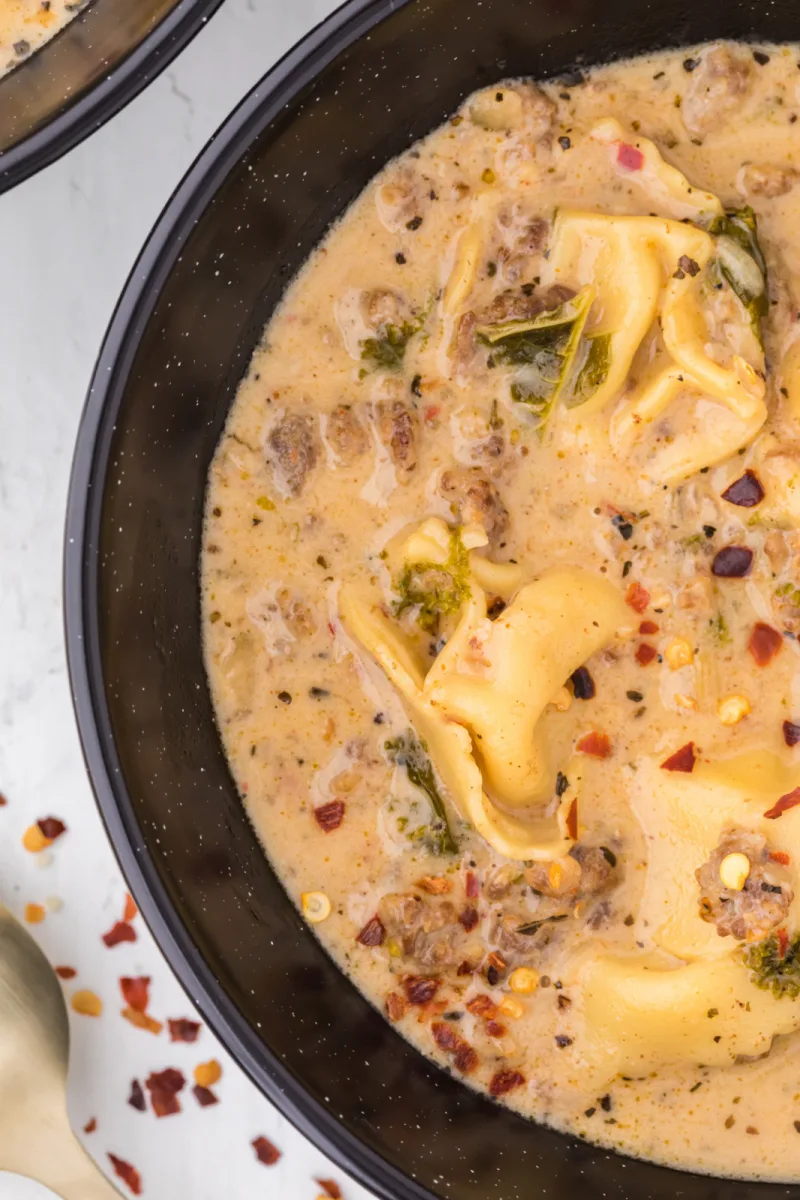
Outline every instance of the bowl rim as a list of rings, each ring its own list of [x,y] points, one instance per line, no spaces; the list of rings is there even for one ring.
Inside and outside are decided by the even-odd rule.
[[[178,0],[172,11],[161,20],[132,52],[79,99],[69,105],[40,128],[0,154],[0,195],[59,159],[114,117],[162,72],[188,44],[220,7],[224,0]],[[49,43],[45,43],[34,55],[46,54]],[[70,28],[71,22],[55,36],[60,36]]]
[[[341,1123],[332,1110],[311,1097],[300,1080],[265,1046],[221,987],[178,916],[142,836],[118,760],[104,694],[98,618],[98,542],[104,478],[117,413],[141,335],[167,277],[200,215],[251,139],[254,129],[265,127],[331,61],[390,14],[414,0],[347,0],[286,53],[242,100],[202,150],[167,203],[130,272],[107,329],[93,373],[79,425],[68,490],[63,561],[64,628],[70,686],[82,752],[98,808],[116,858],[143,917],[165,959],[213,1032],[258,1088],[299,1131],[339,1167],[383,1200],[434,1200],[435,1194],[393,1166]]]

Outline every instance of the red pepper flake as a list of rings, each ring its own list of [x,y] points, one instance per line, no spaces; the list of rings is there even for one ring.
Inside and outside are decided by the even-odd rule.
[[[639,628],[639,633],[642,635],[653,635],[659,632],[659,625],[650,620],[645,620],[640,623]]]
[[[124,1182],[134,1196],[142,1195],[141,1177],[139,1173],[131,1164],[109,1152],[108,1157],[116,1176]]]
[[[773,627],[763,622],[757,622],[752,629],[748,643],[748,650],[758,667],[765,667],[775,658],[782,648],[783,644],[783,639],[780,633]]]
[[[593,731],[580,738],[576,744],[576,751],[596,758],[603,759],[607,758],[611,752],[611,744],[608,735],[601,732]]]
[[[789,866],[791,862],[790,854],[782,851],[772,851],[769,855],[770,860],[784,866]]]
[[[4,807],[8,805],[8,801],[5,795],[0,792],[0,808]]]
[[[438,1022],[433,1022],[431,1026],[432,1035],[438,1047],[445,1052],[455,1052],[462,1040],[452,1025],[443,1021]]]
[[[405,998],[398,993],[392,991],[387,995],[385,1003],[385,1008],[387,1016],[392,1022],[397,1022],[404,1016],[407,1010],[407,1004]]]
[[[495,1017],[498,1010],[496,1004],[488,994],[480,993],[469,1000],[466,1005],[467,1010],[474,1015],[487,1019],[491,1019]]]
[[[56,966],[54,969],[58,977],[63,980],[70,980],[76,977],[77,973],[76,969],[68,966]]]
[[[341,1200],[342,1194],[340,1187],[335,1181],[328,1179],[315,1178],[315,1182],[321,1188],[323,1193],[332,1200]]]
[[[342,825],[345,809],[345,802],[341,800],[335,800],[313,809],[313,815],[321,829],[327,833],[337,829]]]
[[[632,582],[628,588],[625,597],[625,602],[635,611],[640,614],[643,613],[650,603],[650,593],[638,582]]]
[[[119,981],[122,994],[127,1005],[136,1010],[144,1013],[148,1006],[150,977],[121,977]]]
[[[278,1162],[281,1156],[281,1152],[265,1136],[258,1136],[251,1143],[259,1162],[267,1166],[271,1166]]]
[[[457,969],[456,974],[458,977],[471,975],[474,974],[476,968],[467,960],[463,960],[459,965]]]
[[[439,416],[440,411],[440,406],[436,405],[428,405],[424,411],[424,419],[427,424],[433,421]]]
[[[96,1131],[97,1127],[97,1122],[96,1118],[92,1118],[84,1125],[83,1130],[84,1134],[88,1135]]]
[[[194,1085],[192,1089],[193,1094],[198,1103],[202,1107],[207,1107],[215,1105],[219,1102],[218,1098],[210,1088],[199,1085]]]
[[[641,642],[637,648],[635,655],[636,661],[643,667],[651,664],[658,657],[658,651],[649,643]]]
[[[754,471],[748,469],[722,493],[722,499],[734,505],[746,508],[756,507],[764,498],[764,489],[758,477]]]
[[[197,1041],[201,1028],[201,1023],[185,1018],[168,1019],[168,1027],[171,1042],[193,1043]]]
[[[131,924],[125,921],[120,921],[115,924],[110,931],[101,936],[104,943],[108,948],[112,948],[124,942],[135,942],[138,938],[135,930]]]
[[[779,798],[775,805],[763,814],[766,819],[777,819],[785,812],[797,806],[800,802],[800,786]]]
[[[479,881],[475,872],[469,870],[466,872],[465,885],[465,890],[467,898],[476,898],[479,894]]]
[[[711,568],[713,576],[725,578],[740,578],[749,575],[751,568],[753,556],[753,552],[750,548],[743,546],[729,545],[719,550],[712,562]]]
[[[454,1066],[463,1074],[468,1075],[477,1067],[479,1059],[477,1053],[466,1041],[462,1040],[455,1053],[454,1060]]]
[[[641,170],[644,165],[644,153],[632,144],[622,142],[618,144],[617,155],[617,161],[620,166],[626,170],[634,172]]]
[[[126,1006],[121,1012],[121,1016],[136,1028],[145,1030],[155,1035],[159,1035],[163,1029],[163,1023],[155,1019],[144,1012],[130,1006]]]
[[[578,837],[578,802],[576,796],[572,802],[569,809],[566,820],[566,826],[569,837],[575,842]]]
[[[788,934],[785,928],[781,928],[777,930],[777,936],[779,952],[781,958],[784,958],[788,949],[789,941]]]
[[[424,1006],[433,1000],[441,984],[440,980],[434,977],[406,976],[402,982],[408,1004]]]
[[[525,1083],[525,1077],[518,1071],[509,1069],[505,1069],[497,1072],[492,1078],[489,1085],[489,1094],[495,1097],[504,1095]]]
[[[151,1073],[144,1083],[150,1093],[152,1106],[157,1118],[175,1114],[182,1110],[177,1096],[185,1088],[186,1081],[182,1072],[175,1068],[168,1068],[162,1071]]]
[[[66,825],[60,819],[53,817],[47,817],[37,821],[37,824],[43,836],[52,842],[66,832]]]
[[[693,771],[696,759],[695,746],[693,742],[689,742],[680,748],[660,764],[660,769],[676,772],[690,773]]]
[[[141,1085],[137,1079],[132,1079],[131,1090],[128,1100],[128,1104],[137,1110],[142,1112],[146,1111],[146,1102],[144,1092]]]
[[[356,938],[357,942],[366,947],[376,947],[383,943],[385,936],[385,929],[379,917],[375,914],[366,924],[359,933]]]
[[[130,922],[138,915],[138,909],[136,904],[130,894],[126,893],[126,897],[123,916],[123,920],[126,922]]]
[[[471,931],[477,926],[479,920],[479,915],[477,909],[467,905],[458,916],[458,921],[467,933]]]
[[[506,1035],[508,1033],[506,1026],[499,1022],[492,1020],[488,1020],[485,1027],[487,1035],[494,1038],[500,1038]]]
[[[800,725],[789,721],[784,721],[782,727],[784,740],[788,747],[792,747],[800,743]]]

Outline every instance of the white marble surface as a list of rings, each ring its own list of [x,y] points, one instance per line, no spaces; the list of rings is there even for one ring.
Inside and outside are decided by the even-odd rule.
[[[367,1194],[328,1162],[267,1103],[204,1029],[196,1046],[178,1045],[129,1025],[120,1015],[119,975],[151,975],[151,1013],[159,1018],[193,1015],[190,1005],[138,917],[138,942],[107,950],[99,937],[121,914],[126,889],[100,822],[83,767],[70,702],[62,634],[61,597],[61,540],[72,446],[92,365],[115,301],[147,233],[184,171],[233,106],[282,53],[335,6],[335,0],[229,0],[171,68],[111,123],[61,161],[0,199],[0,497],[0,786],[9,803],[0,809],[0,897],[19,916],[29,902],[63,901],[63,908],[32,929],[51,961],[76,967],[78,978],[64,986],[68,995],[79,985],[97,991],[106,1006],[99,1020],[71,1014],[73,1045],[69,1088],[71,1119],[78,1130],[94,1116],[99,1128],[83,1140],[92,1155],[105,1166],[109,1150],[138,1167],[147,1200],[248,1200],[255,1195],[314,1200],[319,1191],[313,1176],[336,1178],[347,1200],[364,1200]],[[219,1106],[201,1110],[186,1089],[182,1114],[158,1120],[127,1105],[131,1079],[173,1065],[190,1075],[195,1063],[212,1058],[223,1064]],[[29,823],[49,814],[63,818],[69,832],[54,844],[44,869],[20,844]],[[268,1169],[257,1162],[249,1142],[263,1133],[283,1152],[278,1164]],[[36,1200],[42,1190],[0,1174],[1,1200]]]

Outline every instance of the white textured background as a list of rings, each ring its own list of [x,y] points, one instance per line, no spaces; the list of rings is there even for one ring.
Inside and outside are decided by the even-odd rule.
[[[348,1200],[364,1200],[367,1194],[324,1159],[263,1099],[204,1029],[196,1046],[177,1045],[132,1027],[120,1017],[119,975],[152,975],[150,1012],[157,1018],[195,1015],[138,917],[139,941],[107,951],[99,937],[121,916],[125,887],[98,817],[84,771],[69,697],[61,618],[61,544],[71,452],[90,372],[113,306],[145,238],[173,189],[202,146],[241,97],[290,46],[337,5],[332,0],[228,0],[173,66],[113,121],[68,156],[0,199],[0,707],[0,790],[9,802],[0,812],[0,897],[19,916],[27,903],[58,897],[64,905],[33,930],[52,962],[77,967],[79,977],[65,988],[90,987],[104,999],[105,1011],[98,1020],[72,1015],[73,1052],[70,1071],[70,1112],[76,1129],[95,1116],[99,1127],[84,1143],[99,1162],[109,1150],[138,1167],[147,1200],[251,1200],[255,1195],[315,1200],[314,1176],[335,1177]],[[131,1079],[173,1065],[185,1071],[214,1056],[223,1064],[219,1106],[201,1111],[186,1089],[182,1114],[160,1119],[127,1106]],[[19,838],[30,823],[46,815],[60,816],[70,831],[52,847],[52,862],[42,870]],[[0,1200],[38,1200],[43,1190],[0,1174]],[[284,1153],[271,1169],[257,1163],[249,1142],[263,1133]]]

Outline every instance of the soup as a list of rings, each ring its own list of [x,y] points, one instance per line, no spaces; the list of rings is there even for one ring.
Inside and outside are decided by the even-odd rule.
[[[20,64],[52,37],[86,6],[88,0],[0,0],[0,77]]]
[[[468,98],[453,118],[383,169],[326,237],[285,294],[242,381],[209,474],[202,568],[205,657],[221,735],[241,796],[275,871],[333,958],[404,1036],[447,1070],[525,1115],[611,1148],[685,1168],[739,1177],[800,1178],[800,884],[800,658],[800,349],[798,343],[798,50],[718,44],[616,64],[559,82],[504,81]]]

